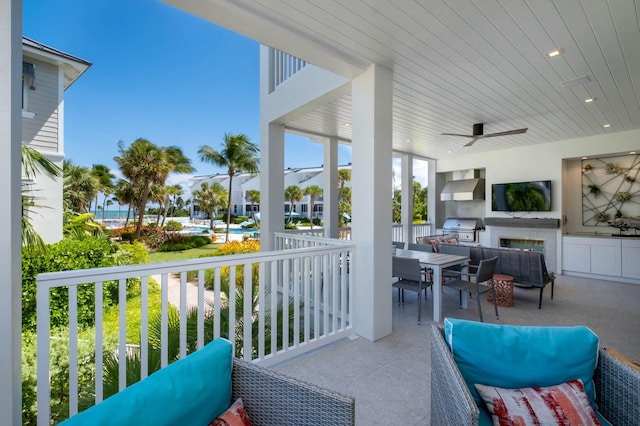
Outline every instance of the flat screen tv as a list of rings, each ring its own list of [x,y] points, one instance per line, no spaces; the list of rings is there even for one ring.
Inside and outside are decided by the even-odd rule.
[[[510,183],[492,184],[492,211],[502,211],[511,212],[522,211],[526,212],[545,211],[551,211],[551,180],[543,180],[541,181],[534,181]]]

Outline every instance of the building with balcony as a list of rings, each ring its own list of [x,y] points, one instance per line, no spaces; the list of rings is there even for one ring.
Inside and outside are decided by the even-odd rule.
[[[514,323],[564,322],[566,312],[574,312],[573,320],[599,325],[605,340],[638,343],[634,333],[618,329],[619,322],[637,324],[638,247],[632,246],[635,237],[604,235],[607,222],[584,214],[590,184],[584,177],[596,164],[632,160],[625,170],[636,171],[633,160],[640,149],[640,77],[637,15],[633,2],[588,3],[546,2],[442,2],[427,6],[418,2],[295,2],[166,0],[171,5],[261,42],[261,134],[260,138],[261,254],[174,265],[150,265],[99,272],[57,273],[40,278],[42,326],[38,334],[44,348],[48,343],[48,289],[57,286],[76,286],[116,279],[124,285],[129,278],[141,278],[143,285],[151,275],[158,275],[165,295],[170,275],[177,273],[185,293],[187,271],[228,267],[243,271],[242,280],[234,280],[248,292],[257,284],[258,313],[244,305],[241,355],[265,365],[274,365],[330,343],[349,347],[339,357],[354,375],[359,358],[348,350],[374,352],[375,342],[384,341],[385,353],[377,366],[392,367],[415,358],[397,353],[399,340],[408,335],[407,322],[398,322],[391,290],[391,229],[392,157],[402,160],[402,182],[411,182],[414,158],[429,162],[429,212],[434,232],[448,216],[479,215],[488,225],[480,241],[494,247],[500,239],[544,239],[546,258],[552,260],[563,295],[538,310],[525,308],[503,318]],[[0,352],[1,411],[9,424],[20,424],[20,332],[19,155],[21,116],[18,104],[21,54],[20,0],[0,4],[0,15],[8,25],[0,26],[0,74],[12,77],[0,79],[0,106],[0,134],[7,143],[0,146],[0,180],[8,205],[0,211],[5,237],[0,243],[0,268],[6,277],[0,284],[0,343],[7,350]],[[324,233],[323,237],[293,236],[283,232],[282,209],[287,178],[284,165],[284,135],[288,132],[307,135],[324,143]],[[521,212],[520,223],[507,212],[495,211],[489,199],[441,201],[438,196],[447,183],[468,170],[481,170],[487,195],[498,183],[546,180],[552,181],[551,209],[542,213]],[[337,213],[337,143],[352,144],[352,231],[350,242],[339,241]],[[403,185],[402,223],[405,241],[412,241],[410,186]],[[413,341],[402,343],[428,368],[426,336],[418,330]],[[48,352],[44,349],[40,376],[42,395],[48,395]],[[294,310],[294,324],[266,321],[277,317],[278,307]],[[640,216],[636,203],[626,203],[623,215]],[[446,314],[468,316],[470,311],[457,311],[457,296]],[[412,424],[428,424],[428,411],[419,412]],[[364,396],[370,407],[382,404],[383,397]],[[413,375],[398,371],[397,389]],[[203,279],[199,279],[199,308],[203,309]],[[292,341],[278,350],[280,332]],[[69,397],[72,416],[77,410],[77,395]],[[393,375],[373,390],[384,393]],[[127,344],[123,337],[117,354],[124,358]],[[604,298],[612,287],[622,298]],[[250,279],[253,265],[257,265],[258,283]],[[45,399],[41,424],[49,422]],[[181,357],[187,353],[185,336],[180,343]],[[484,133],[471,131],[478,123],[484,123]],[[186,300],[182,298],[179,312],[186,316]],[[357,337],[359,343],[349,346],[346,337]],[[103,397],[98,383],[95,393],[96,402]],[[228,335],[238,330],[232,318]],[[605,219],[608,209],[591,216]],[[556,223],[556,227],[537,227],[538,223]],[[583,304],[585,311],[562,299]],[[428,392],[422,381],[415,389]],[[338,363],[330,356],[327,365]],[[199,336],[205,335],[200,321]]]

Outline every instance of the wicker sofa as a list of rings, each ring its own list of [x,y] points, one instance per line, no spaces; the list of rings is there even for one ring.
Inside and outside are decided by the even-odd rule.
[[[308,425],[328,425],[353,426],[355,421],[355,405],[354,398],[283,375],[277,372],[233,357],[232,344],[224,339],[216,339],[198,350],[139,381],[62,423],[66,426],[98,426],[115,424],[123,426],[162,425],[205,425],[227,410],[231,403],[241,397],[246,413],[254,426]]]
[[[281,425],[339,425],[350,426],[355,424],[355,402],[353,397],[343,395],[281,374],[275,371],[257,366],[251,363],[234,358],[232,377],[232,400],[242,397],[248,415],[254,425],[276,426]]]
[[[433,323],[430,330],[431,338],[431,425],[454,425],[458,426],[473,425],[478,425],[480,412],[468,388],[445,340],[443,328]],[[596,396],[596,402],[599,412],[614,425],[637,425],[640,418],[640,372],[625,363],[604,349],[600,349],[597,366],[594,377]]]

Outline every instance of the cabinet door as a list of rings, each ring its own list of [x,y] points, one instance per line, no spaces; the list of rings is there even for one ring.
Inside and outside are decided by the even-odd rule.
[[[640,279],[640,242],[636,241],[622,241],[622,276],[628,278]]]
[[[617,276],[621,276],[621,249],[620,242],[616,240],[616,244],[608,245],[591,245],[591,273],[600,275]]]
[[[563,242],[563,270],[570,271],[588,273],[590,272],[591,257],[590,246],[586,244],[580,244],[568,241]]]

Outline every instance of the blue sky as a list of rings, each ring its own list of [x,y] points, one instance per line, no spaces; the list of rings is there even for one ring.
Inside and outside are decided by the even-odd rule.
[[[191,160],[197,175],[214,173],[220,170],[197,159],[197,149],[205,143],[218,150],[225,133],[244,133],[259,146],[259,47],[258,43],[155,0],[60,0],[54,1],[24,0],[23,32],[25,36],[91,62],[92,67],[65,92],[65,158],[81,165],[103,164],[117,170],[113,157],[118,154],[117,142],[123,140],[126,146],[141,136],[160,146],[178,145]],[[285,167],[308,167],[322,165],[322,145],[304,138],[287,135]],[[340,146],[339,160],[341,164],[351,161],[349,147]],[[190,176],[171,177],[171,183],[184,183]]]

